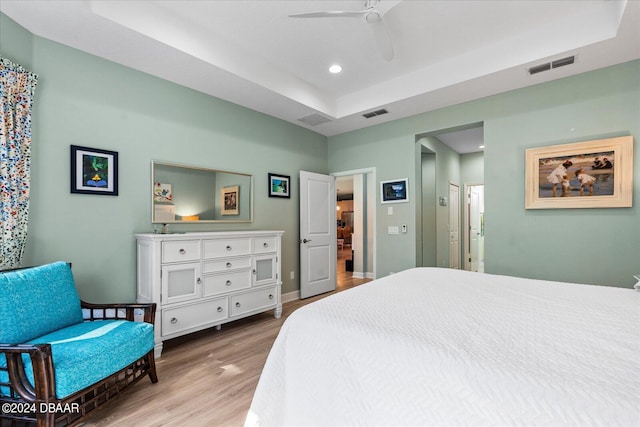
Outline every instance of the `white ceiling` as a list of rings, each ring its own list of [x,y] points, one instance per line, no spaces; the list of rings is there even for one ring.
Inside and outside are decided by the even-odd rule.
[[[287,17],[292,14],[333,10],[356,11],[364,8],[364,1],[245,1],[150,1],[40,1],[0,0],[0,11],[35,34],[130,67],[279,118],[330,136],[439,108],[640,58],[640,0],[607,0],[564,1],[412,0],[382,0],[376,7],[383,16],[383,23],[394,46],[394,58],[389,62],[381,57],[370,25],[362,18],[331,18],[299,19]],[[575,64],[531,76],[525,71],[529,66],[576,54]],[[312,126],[298,120],[307,116],[327,118],[328,122]],[[384,107],[390,113],[365,120],[361,114]],[[335,76],[326,70],[333,63],[341,63],[344,72]]]
[[[436,137],[442,142],[447,145],[455,151],[461,154],[464,154],[478,152],[483,150],[484,143],[483,126],[468,129],[438,134]]]

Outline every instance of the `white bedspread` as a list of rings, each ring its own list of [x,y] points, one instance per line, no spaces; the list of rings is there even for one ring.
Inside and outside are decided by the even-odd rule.
[[[299,426],[391,425],[474,426],[520,425],[640,426],[640,292],[629,289],[551,282],[436,268],[417,268],[398,273],[323,299],[298,309],[286,320],[271,351],[256,390],[246,425]]]

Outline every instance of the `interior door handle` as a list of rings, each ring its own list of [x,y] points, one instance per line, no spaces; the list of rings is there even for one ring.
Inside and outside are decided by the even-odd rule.
[[[307,238],[303,239],[299,242],[301,243],[305,243],[313,241],[310,239],[305,239]]]

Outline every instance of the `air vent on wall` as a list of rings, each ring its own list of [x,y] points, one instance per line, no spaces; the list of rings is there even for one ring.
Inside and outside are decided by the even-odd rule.
[[[315,113],[310,115],[299,119],[298,120],[306,124],[311,126],[315,126],[321,124],[326,123],[330,121],[331,120],[319,114]]]
[[[389,112],[385,109],[380,109],[378,110],[363,114],[363,118],[364,117],[368,119],[379,115],[387,114]]]
[[[541,64],[528,68],[528,73],[532,75],[535,74],[553,69],[572,64],[575,62],[575,55],[563,58],[546,63]]]

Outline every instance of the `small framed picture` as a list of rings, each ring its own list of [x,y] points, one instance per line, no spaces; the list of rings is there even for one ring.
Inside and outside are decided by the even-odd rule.
[[[172,188],[171,184],[168,184],[156,182],[154,185],[154,202],[165,202],[170,203],[173,201]]]
[[[222,202],[221,215],[239,215],[239,186],[233,186],[231,187],[226,187],[221,189],[221,196]]]
[[[391,180],[385,181],[381,181],[380,189],[381,191],[381,204],[390,203],[399,203],[408,202],[408,181],[407,177],[402,179]]]
[[[71,145],[70,149],[71,159],[71,193],[105,195],[118,196],[118,153],[113,151],[104,150]]]
[[[269,197],[275,197],[290,198],[290,176],[280,174],[270,173],[268,174],[269,180]]]

